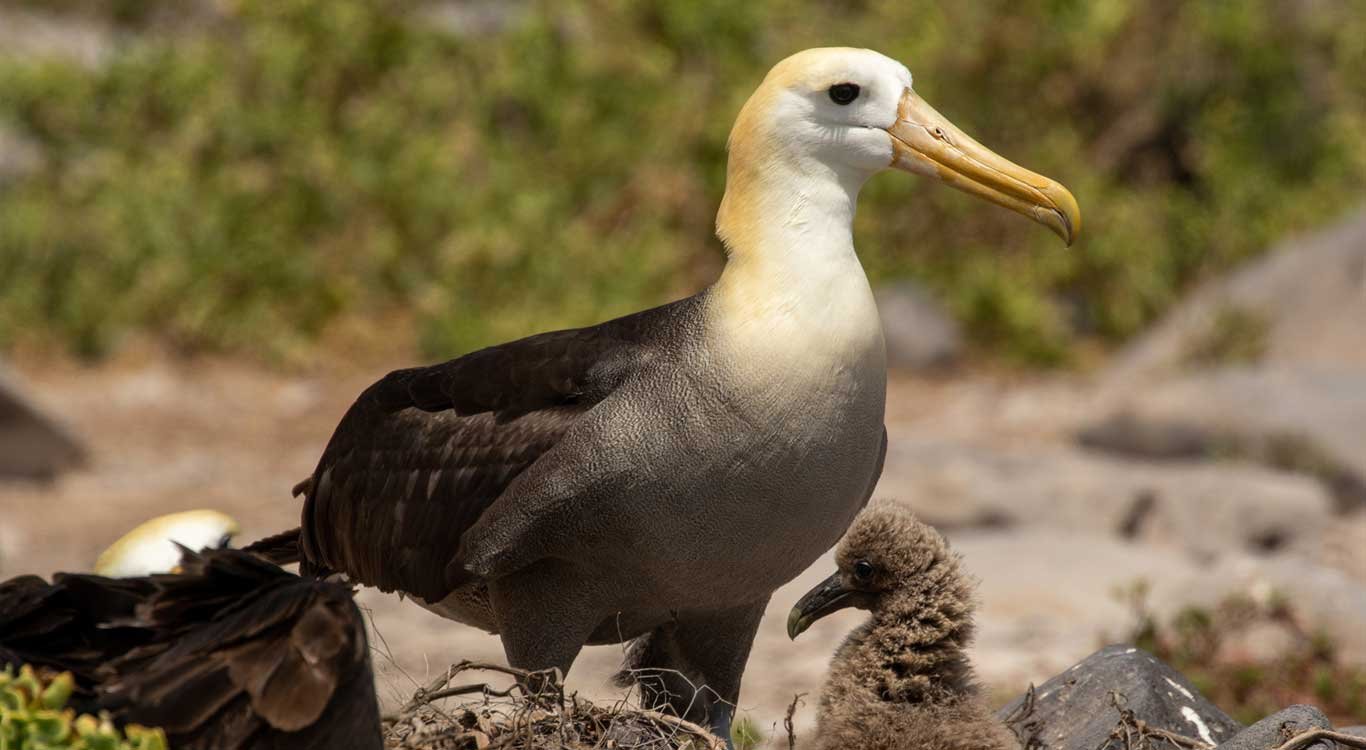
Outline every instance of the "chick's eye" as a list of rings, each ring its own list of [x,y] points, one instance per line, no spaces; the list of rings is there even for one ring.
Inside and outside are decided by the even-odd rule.
[[[860,88],[857,84],[851,83],[840,83],[831,86],[828,91],[829,96],[832,101],[839,105],[847,105],[856,99],[860,92]]]
[[[860,560],[855,563],[853,570],[855,577],[860,581],[867,581],[871,579],[875,571],[872,564],[864,560]]]

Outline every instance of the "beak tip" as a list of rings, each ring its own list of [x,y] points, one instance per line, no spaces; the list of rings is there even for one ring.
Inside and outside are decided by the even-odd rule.
[[[1080,231],[1080,213],[1074,200],[1065,201],[1058,201],[1052,206],[1034,212],[1033,218],[1048,228],[1064,242],[1065,246],[1070,247],[1075,243]]]
[[[799,609],[795,608],[790,613],[787,622],[787,634],[790,640],[795,640],[806,628],[807,623],[803,622],[804,619],[803,614]]]
[[[1059,233],[1067,247],[1071,247],[1079,236],[1082,224],[1082,219],[1079,206],[1074,196],[1062,186],[1058,184],[1055,202],[1057,206],[1056,210],[1060,219],[1061,229]]]

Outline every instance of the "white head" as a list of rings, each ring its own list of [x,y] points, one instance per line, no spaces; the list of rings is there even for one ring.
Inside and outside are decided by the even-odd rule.
[[[195,551],[226,546],[232,537],[241,530],[237,521],[228,515],[212,510],[192,510],[161,516],[142,523],[115,542],[98,557],[95,568],[97,574],[114,578],[141,576],[177,571],[180,565],[181,553],[178,544]]]
[[[1007,161],[974,141],[927,105],[912,90],[912,75],[904,65],[869,49],[823,48],[802,51],[778,63],[744,106],[731,133],[727,189],[717,220],[718,233],[732,252],[757,251],[772,240],[768,230],[789,215],[794,199],[823,207],[820,221],[851,221],[858,190],[871,175],[890,167],[932,177],[1023,214],[1050,227],[1070,244],[1081,226],[1076,200],[1061,185]]]

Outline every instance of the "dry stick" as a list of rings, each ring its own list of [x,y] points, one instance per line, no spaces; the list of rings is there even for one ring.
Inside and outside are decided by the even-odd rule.
[[[1132,748],[1135,734],[1143,746],[1151,747],[1151,743],[1145,742],[1148,737],[1155,737],[1178,747],[1190,750],[1214,750],[1215,746],[1200,740],[1158,728],[1149,726],[1146,721],[1137,718],[1133,711],[1124,706],[1126,698],[1116,691],[1110,691],[1109,696],[1112,705],[1120,715],[1120,723],[1111,733],[1111,737],[1120,739],[1120,730],[1124,730],[1122,737],[1126,748]]]
[[[714,750],[725,750],[726,746],[724,740],[715,736],[711,732],[697,724],[678,717],[647,709],[640,709],[638,714],[656,722],[673,726],[677,730],[692,735],[706,742],[708,747]]]
[[[465,660],[448,668],[444,674],[418,690],[411,700],[395,715],[387,715],[382,719],[387,723],[394,723],[436,700],[449,696],[483,691],[488,695],[507,697],[515,690],[525,691],[523,683],[532,676],[542,675],[550,677],[552,694],[559,699],[562,715],[565,697],[559,669],[534,672],[495,664]],[[674,729],[675,733],[682,732],[693,736],[704,742],[708,750],[726,750],[725,739],[718,738],[699,725],[678,717],[647,709],[639,709],[638,715]],[[517,678],[518,682],[503,692],[496,690],[486,684],[479,683],[443,688],[459,673],[470,670],[499,672]],[[519,738],[519,728],[524,730],[524,737],[530,747],[535,723],[528,711],[521,711],[511,717],[513,726],[504,734],[489,744],[485,750],[493,750],[510,744]],[[543,688],[532,697],[543,697],[547,691]]]
[[[496,690],[486,683],[471,683],[458,686],[437,690],[423,696],[424,701],[432,702],[449,697],[474,693],[481,693],[487,696],[509,697],[517,687],[510,687],[505,690]]]
[[[784,721],[784,726],[788,740],[788,746],[789,750],[795,750],[795,745],[796,741],[794,725],[794,715],[801,698],[807,693],[797,693],[792,700],[787,709]]]
[[[693,691],[693,695],[684,711],[685,714],[690,713],[693,706],[705,690],[718,700],[725,702],[723,697],[708,685],[697,686],[687,675],[677,669],[665,668],[633,668],[622,670],[636,677],[641,673],[662,674],[673,674],[683,680]],[[666,691],[666,695],[672,697],[672,693]],[[635,679],[636,684],[641,684],[639,679]],[[647,710],[642,704],[642,710]],[[706,736],[715,736],[708,733]]]
[[[1134,727],[1140,736],[1150,736],[1159,738],[1179,747],[1189,748],[1193,750],[1214,750],[1215,746],[1197,739],[1175,733],[1162,729],[1149,726],[1145,720],[1134,719]]]
[[[417,690],[411,699],[395,714],[388,714],[381,718],[384,723],[393,723],[432,702],[448,696],[482,691],[489,695],[505,697],[519,687],[520,682],[534,674],[527,671],[496,664],[465,660],[451,666],[439,677]],[[519,682],[504,691],[499,691],[486,684],[475,684],[442,690],[449,681],[462,672],[471,670],[500,672],[517,678]]]
[[[1329,740],[1351,748],[1366,749],[1366,738],[1347,734],[1328,729],[1313,729],[1297,735],[1276,748],[1274,750],[1295,750],[1310,744],[1318,740]]]
[[[1016,737],[1021,747],[1027,750],[1034,750],[1042,745],[1038,738],[1034,733],[1037,729],[1037,724],[1031,724],[1027,721],[1032,717],[1036,703],[1036,686],[1030,682],[1021,704],[1002,720]]]

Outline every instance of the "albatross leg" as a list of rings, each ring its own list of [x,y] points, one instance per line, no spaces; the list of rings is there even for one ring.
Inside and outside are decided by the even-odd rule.
[[[561,563],[546,560],[489,584],[489,596],[508,663],[512,667],[532,671],[557,669],[566,675],[600,617],[593,603],[594,596],[582,586],[584,578]],[[527,691],[534,696],[545,687],[539,684],[526,684]]]
[[[767,600],[731,609],[711,612],[681,612],[673,621],[657,628],[634,644],[627,658],[626,672],[640,686],[642,706],[670,712],[707,727],[731,746],[730,731],[743,673],[758,625],[767,604]]]

